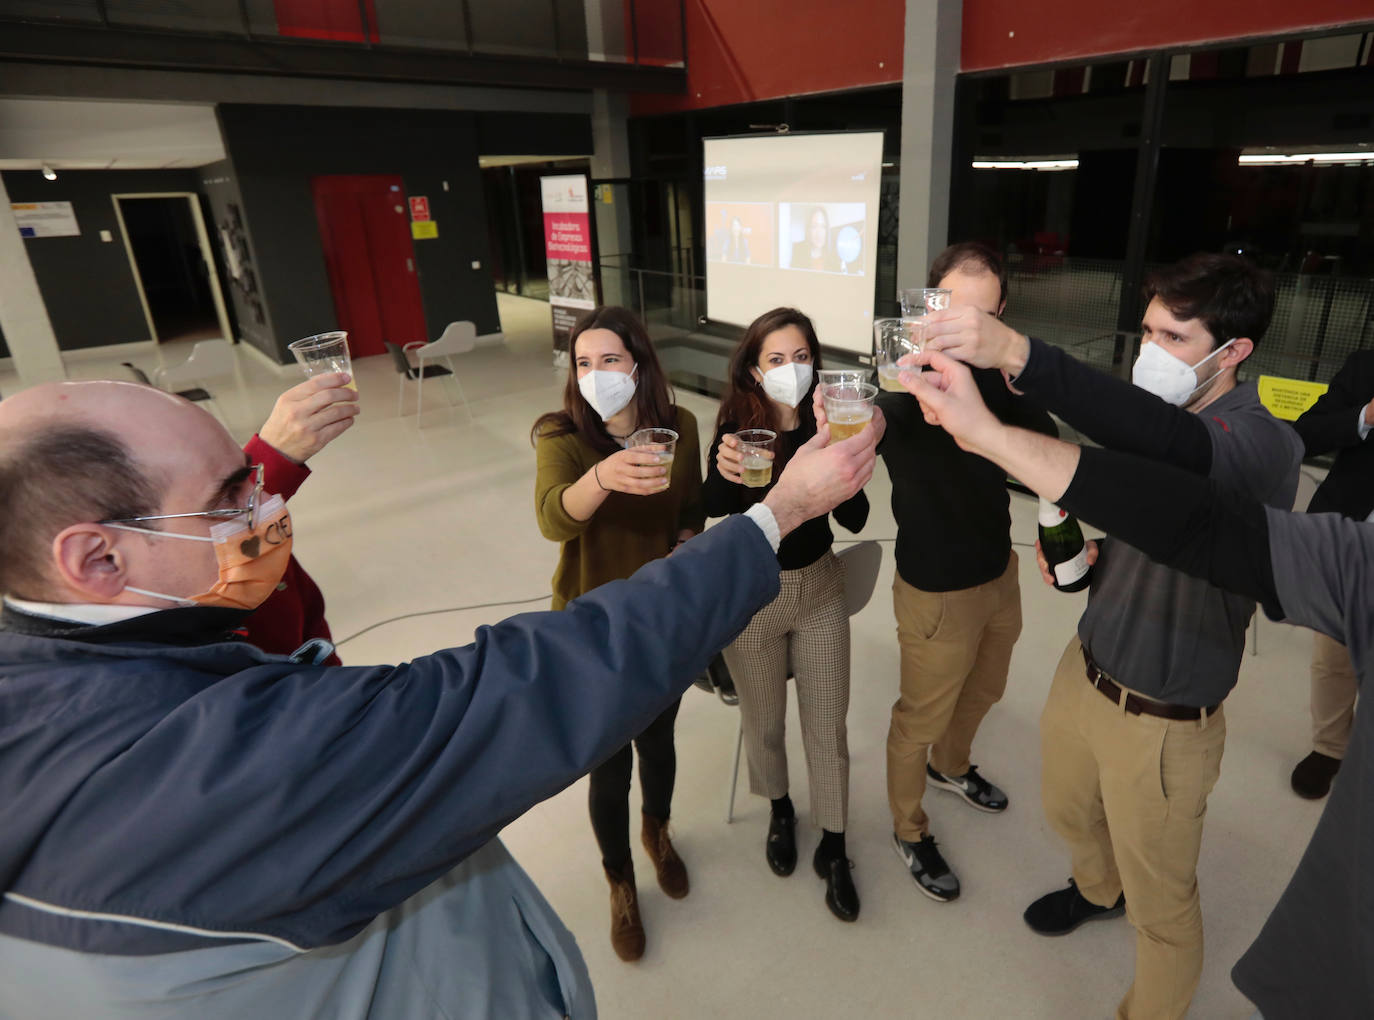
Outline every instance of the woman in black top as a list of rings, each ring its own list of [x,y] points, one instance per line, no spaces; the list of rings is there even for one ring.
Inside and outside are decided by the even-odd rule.
[[[782,590],[724,653],[738,689],[752,792],[769,798],[772,805],[765,857],[776,875],[789,875],[796,865],[795,812],[789,796],[785,744],[786,680],[795,675],[814,820],[824,831],[812,861],[817,874],[827,881],[826,904],[840,920],[855,921],[860,907],[845,848],[849,764],[845,721],[849,697],[849,626],[842,565],[831,551],[833,536],[825,515],[804,523],[784,539],[778,552]],[[731,359],[729,385],[723,397],[702,494],[707,517],[739,513],[763,499],[771,486],[745,487],[742,482],[742,459],[735,432],[761,427],[777,432],[772,478],[776,479],[789,456],[817,432],[811,398],[821,354],[812,321],[796,309],[778,308],[762,315],[749,326]],[[862,529],[868,515],[868,501],[861,491],[834,510],[835,519],[853,533]]]

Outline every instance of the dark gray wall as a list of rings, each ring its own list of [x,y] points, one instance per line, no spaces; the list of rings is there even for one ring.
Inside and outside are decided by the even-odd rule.
[[[151,339],[111,197],[118,193],[199,191],[195,170],[125,171],[61,171],[55,181],[46,181],[38,171],[4,171],[4,182],[12,202],[71,201],[81,234],[77,236],[26,239],[26,248],[60,348],[70,350]],[[111,242],[100,241],[101,229],[111,231]],[[0,357],[10,354],[0,339]]]
[[[428,195],[439,238],[414,242],[429,336],[435,337],[450,320],[471,319],[482,334],[500,329],[492,278],[487,268],[488,231],[478,161],[479,154],[510,154],[505,145],[518,145],[516,153],[547,154],[590,152],[590,121],[586,116],[561,114],[499,114],[444,111],[272,106],[225,104],[217,108],[225,145],[255,256],[258,281],[264,300],[270,341],[258,345],[283,363],[290,362],[285,346],[292,340],[338,326],[313,203],[310,178],[326,174],[400,174],[407,195]]]

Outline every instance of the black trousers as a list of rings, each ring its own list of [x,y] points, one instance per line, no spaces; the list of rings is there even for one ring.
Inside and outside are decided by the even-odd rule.
[[[590,772],[589,807],[592,826],[606,868],[618,873],[630,859],[629,796],[633,758],[632,745],[627,744]],[[638,751],[640,767],[639,771],[643,812],[665,822],[669,818],[676,768],[674,725],[681,699],[675,701],[633,740],[633,747]]]

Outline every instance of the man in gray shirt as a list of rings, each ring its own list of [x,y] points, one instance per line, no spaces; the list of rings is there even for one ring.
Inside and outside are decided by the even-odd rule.
[[[1203,938],[1196,870],[1207,797],[1218,776],[1226,736],[1222,702],[1235,684],[1254,602],[1153,562],[1138,549],[1114,537],[1088,553],[1095,569],[1086,610],[1056,672],[1042,719],[1042,795],[1048,819],[1070,848],[1073,874],[1068,887],[1039,898],[1024,913],[1029,927],[1044,935],[1066,935],[1085,921],[1127,914],[1138,931],[1135,981],[1118,1007],[1118,1018],[1183,1016],[1202,972]],[[1238,384],[1236,372],[1266,330],[1274,302],[1270,277],[1236,256],[1196,255],[1149,277],[1141,353],[1133,372],[1134,386],[1081,365],[1060,351],[965,308],[931,316],[928,347],[981,367],[1001,368],[1020,390],[1102,445],[1150,456],[1233,487],[1262,502],[1285,509],[1292,506],[1303,448],[1295,433],[1261,406],[1254,384]]]
[[[920,400],[927,421],[945,428],[963,448],[994,461],[1038,493],[1176,569],[1262,603],[1268,616],[1310,628],[1347,645],[1361,684],[1374,673],[1374,528],[1333,513],[1297,514],[1269,507],[1205,478],[1161,463],[1102,449],[1080,448],[1028,431],[1006,427],[985,408],[969,370],[940,353],[920,355],[935,371],[902,375],[903,384]],[[1374,782],[1374,712],[1359,712],[1342,770],[1302,860],[1259,936],[1231,972],[1234,982],[1268,1020],[1374,1016],[1374,987],[1368,961],[1374,957],[1374,886],[1367,877],[1374,865],[1374,816],[1367,791]]]

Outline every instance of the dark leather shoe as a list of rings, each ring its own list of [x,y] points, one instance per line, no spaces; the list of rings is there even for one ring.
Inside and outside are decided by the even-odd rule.
[[[842,921],[852,922],[857,920],[860,907],[859,899],[851,877],[852,863],[847,857],[824,859],[817,854],[813,859],[813,866],[817,875],[826,881],[826,890],[825,901],[832,914]]]
[[[771,869],[776,875],[786,877],[794,871],[797,860],[795,836],[796,815],[784,818],[772,813],[766,843],[766,859]]]
[[[1306,799],[1321,799],[1327,795],[1333,779],[1341,765],[1341,760],[1313,751],[1294,768],[1290,781],[1294,792]]]

